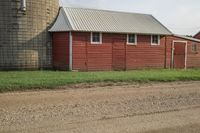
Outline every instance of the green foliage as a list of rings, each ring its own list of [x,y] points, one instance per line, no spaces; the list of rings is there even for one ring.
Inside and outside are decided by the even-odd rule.
[[[159,70],[143,70],[125,71],[121,71],[99,72],[71,72],[49,71],[28,71],[6,72],[0,72],[0,92],[13,91],[22,90],[39,89],[41,88],[52,89],[58,86],[66,85],[70,84],[83,83],[105,82],[143,82],[156,81],[160,82],[179,81],[191,81],[200,80],[200,69],[180,70],[170,70],[163,69]]]

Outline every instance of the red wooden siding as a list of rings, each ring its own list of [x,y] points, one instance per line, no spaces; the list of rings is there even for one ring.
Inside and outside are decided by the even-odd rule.
[[[64,70],[68,70],[69,68],[69,33],[65,33],[67,32],[63,33],[53,33],[53,53],[52,51],[53,59],[53,67],[56,69]]]
[[[126,63],[127,65],[127,69],[134,69],[151,68],[164,68],[165,66],[165,38],[163,37],[161,37],[161,41],[160,45],[156,46],[151,45],[151,36],[147,35],[138,35],[138,42],[136,46],[128,45],[127,46],[127,53],[126,57],[127,57]]]
[[[122,39],[114,39],[113,42],[113,50],[112,48],[113,55],[112,64],[113,70],[125,70],[126,68],[126,41]]]
[[[185,50],[186,44],[181,42],[178,42],[174,43],[174,66],[172,67],[181,69],[185,68]]]
[[[187,63],[187,68],[199,68],[200,66],[200,43],[188,40],[183,39],[178,37],[170,36],[168,36],[167,39],[168,46],[171,45],[172,45],[173,40],[180,41],[187,41],[187,60],[186,65]],[[193,52],[192,49],[192,45],[193,43],[197,44],[198,50],[197,48],[197,52]]]
[[[73,70],[87,71],[87,36],[84,35],[86,34],[80,33],[73,33],[73,46],[72,44],[73,48],[72,47],[73,51],[73,56],[72,54],[73,60],[73,64],[72,66]]]
[[[112,70],[112,45],[110,45],[110,40],[109,36],[107,36],[103,34],[102,42],[104,43],[100,44],[91,44],[90,41],[90,34],[88,34],[88,70]]]
[[[170,36],[162,36],[161,39],[160,45],[155,46],[151,45],[151,35],[137,35],[137,45],[127,45],[126,40],[127,34],[116,34],[102,33],[102,44],[91,44],[90,39],[90,33],[82,32],[73,32],[72,35],[73,41],[72,39],[73,47],[73,58],[72,62],[73,70],[88,71],[111,70],[127,70],[149,68],[168,68],[172,67],[172,44],[174,40],[184,41],[188,41],[187,50],[187,67],[190,68],[196,67],[200,67],[200,43],[198,43],[183,39],[178,37]],[[53,64],[54,68],[64,70],[69,70],[69,33],[53,33]],[[199,46],[197,52],[192,52],[192,44],[195,43]]]
[[[74,32],[73,35],[73,69],[76,70],[86,71],[88,70],[92,71],[101,70],[112,70],[112,46],[109,42],[110,40],[104,37],[103,38],[103,44],[91,44],[90,41],[90,33],[80,33]]]
[[[157,46],[151,46],[151,35],[138,35],[138,43],[136,46],[128,45],[126,44],[126,40],[127,34],[110,34],[106,33],[102,35],[103,39],[101,44],[91,44],[90,39],[90,33],[83,33],[73,32],[73,70],[89,71],[106,70],[120,69],[122,70],[127,69],[132,70],[130,69],[153,68],[161,68],[170,67],[170,57],[171,53],[169,52],[171,47],[166,47],[165,42],[165,37],[161,37],[161,44]],[[166,54],[165,49],[168,49]]]
[[[170,37],[172,36],[167,36],[165,37],[166,43],[165,41],[166,45],[165,43],[166,49],[165,53],[166,55],[165,61],[166,67],[167,68],[172,68],[173,67],[172,64],[172,43],[173,41]]]
[[[189,41],[191,42],[188,42],[187,51],[187,67],[190,68],[199,68],[200,66],[200,43],[193,42]],[[192,51],[192,45],[193,43],[197,44],[197,52]]]

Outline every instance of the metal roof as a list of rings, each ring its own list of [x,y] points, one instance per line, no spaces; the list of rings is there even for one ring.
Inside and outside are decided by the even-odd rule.
[[[66,7],[61,8],[58,18],[57,19],[57,20],[53,26],[49,31],[51,32],[72,31],[94,32],[99,32],[120,33],[128,33],[147,34],[171,35],[172,33],[163,25],[156,19],[151,15],[146,14],[132,13],[113,11],[102,10],[92,9],[76,8]]]
[[[188,40],[198,42],[200,42],[200,39],[198,39],[191,37],[180,35],[175,35],[173,36],[177,37]]]

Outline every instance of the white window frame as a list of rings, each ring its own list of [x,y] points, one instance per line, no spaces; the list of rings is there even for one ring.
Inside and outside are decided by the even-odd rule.
[[[151,35],[151,45],[155,46],[160,45],[160,37],[161,39],[160,35]],[[157,36],[158,38],[158,43],[153,43],[153,36]]]
[[[137,45],[137,34],[127,34],[127,45]],[[129,35],[134,35],[135,37],[135,43],[130,43],[129,40]]]
[[[198,51],[198,44],[196,43],[192,43],[191,51],[194,53],[197,53]],[[195,50],[193,49],[194,47],[192,46],[195,46],[196,49]]]
[[[102,44],[102,33],[100,32],[91,32],[90,36],[91,42],[91,44]],[[93,42],[93,33],[99,33],[100,35],[100,42]]]

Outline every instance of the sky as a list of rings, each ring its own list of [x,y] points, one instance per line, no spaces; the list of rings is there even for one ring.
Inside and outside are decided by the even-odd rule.
[[[175,34],[188,35],[193,35],[200,31],[200,0],[60,0],[60,6],[73,7],[91,8],[100,9],[111,10],[120,11],[131,12],[140,13],[151,14],[155,17],[170,30]]]

